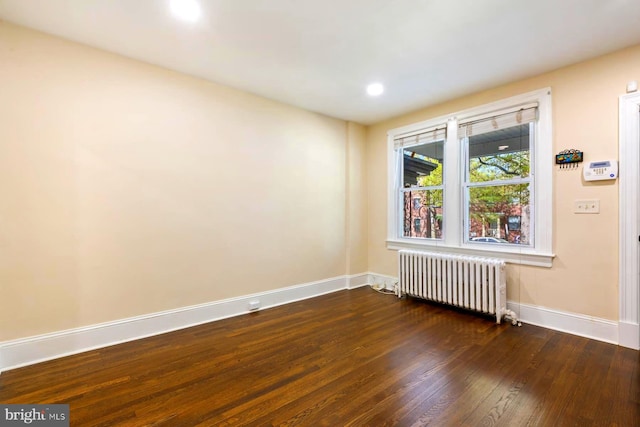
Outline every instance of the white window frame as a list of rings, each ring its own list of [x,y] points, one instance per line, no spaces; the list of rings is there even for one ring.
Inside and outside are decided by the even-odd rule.
[[[553,171],[552,108],[551,88],[545,88],[491,103],[402,127],[390,130],[388,134],[387,150],[388,168],[387,237],[387,248],[396,250],[403,249],[417,249],[436,250],[440,252],[497,257],[512,263],[547,267],[551,267],[554,255],[552,251],[553,187],[552,179]],[[538,119],[534,126],[536,139],[532,149],[531,177],[534,188],[532,220],[534,228],[533,246],[501,245],[466,242],[464,238],[463,183],[465,168],[464,147],[458,136],[458,121],[488,117],[512,109],[531,104],[538,103]],[[445,160],[443,182],[444,186],[443,203],[443,239],[405,238],[400,232],[400,223],[403,219],[398,193],[401,183],[398,168],[398,162],[394,145],[394,140],[433,127],[447,123],[447,136],[445,141],[444,154]]]

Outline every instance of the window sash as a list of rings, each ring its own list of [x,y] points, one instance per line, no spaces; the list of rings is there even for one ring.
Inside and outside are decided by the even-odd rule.
[[[414,240],[417,239],[425,239],[441,241],[444,237],[444,233],[441,229],[441,237],[414,237],[405,235],[405,195],[412,192],[431,191],[442,191],[442,202],[441,210],[443,230],[446,216],[445,215],[444,200],[446,196],[444,177],[441,185],[427,186],[416,186],[404,187],[404,181],[405,175],[404,164],[404,149],[421,145],[434,144],[442,141],[444,151],[446,151],[446,127],[436,126],[436,127],[421,131],[417,131],[403,136],[394,140],[394,149],[396,157],[396,183],[395,190],[398,194],[396,207],[397,217],[397,235],[402,238]],[[442,165],[443,170],[447,170],[446,161],[446,156],[443,151]]]
[[[446,193],[445,195],[444,185],[439,186],[419,187],[402,188],[397,197],[397,232],[399,237],[412,240],[419,239],[427,239],[435,241],[440,241],[444,239],[444,225],[446,220],[445,201]],[[440,207],[442,219],[442,228],[440,237],[418,237],[406,236],[404,231],[405,223],[406,207],[405,202],[406,193],[412,193],[421,192],[423,191],[442,191],[442,202]]]
[[[526,182],[511,182],[507,184],[502,183],[489,185],[475,186],[465,186],[464,191],[464,222],[463,240],[466,244],[470,241],[471,221],[471,190],[477,188],[498,187],[520,185],[527,185],[529,193],[529,203],[523,206],[528,206],[529,212],[529,227],[526,244],[518,244],[508,243],[518,247],[531,248],[535,247],[535,229],[536,225],[534,220],[535,214],[535,208],[533,184],[527,180],[522,180]],[[508,218],[507,214],[504,218]]]
[[[444,190],[444,185],[439,185],[435,186],[418,186],[406,187],[401,189],[401,192],[413,192],[418,191],[439,190]]]
[[[480,188],[496,187],[527,184],[529,193],[529,230],[527,244],[517,245],[509,244],[520,247],[535,248],[535,229],[536,225],[535,202],[535,180],[534,176],[535,166],[535,152],[537,135],[535,131],[535,124],[537,120],[537,106],[524,110],[510,111],[504,114],[467,122],[481,124],[475,131],[488,129],[487,131],[468,135],[468,129],[464,129],[465,134],[457,135],[463,147],[464,175],[462,184],[463,198],[463,231],[462,241],[468,244],[470,240],[471,218],[471,188]],[[494,126],[494,117],[504,117],[505,119],[498,122],[503,126],[497,129],[502,129],[529,123],[529,153],[530,171],[527,176],[487,181],[471,182],[471,158],[469,154],[470,136],[491,132],[497,130]],[[520,115],[516,114],[523,111],[529,111]],[[459,125],[458,130],[464,127]],[[488,121],[490,126],[485,125]],[[512,119],[516,121],[508,121]]]

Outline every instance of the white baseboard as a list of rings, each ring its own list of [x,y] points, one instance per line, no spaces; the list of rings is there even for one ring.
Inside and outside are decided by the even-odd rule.
[[[507,304],[508,309],[512,310],[518,315],[520,320],[525,323],[543,327],[609,343],[618,344],[618,331],[619,327],[618,322],[589,316],[555,310],[543,307],[509,301]]]
[[[619,345],[636,350],[640,350],[640,325],[636,323],[622,322],[622,320],[619,324]]]
[[[226,318],[248,313],[249,301],[259,300],[261,309],[269,308],[337,291],[366,285],[370,279],[368,273],[348,276],[342,276],[269,291],[222,300],[109,322],[9,341],[0,342],[0,372],[61,357],[185,328]]]
[[[94,325],[15,340],[0,343],[0,372],[82,352],[164,333],[247,313],[250,301],[259,300],[262,309],[273,307],[345,289],[351,289],[376,283],[385,285],[386,289],[392,289],[398,278],[371,272],[339,277],[233,298]],[[639,325],[612,321],[525,304],[509,302],[507,307],[516,312],[522,322],[635,349],[639,349],[640,343]]]
[[[347,276],[347,285],[348,289],[354,289],[363,286],[369,285],[372,282],[368,273],[359,274]]]

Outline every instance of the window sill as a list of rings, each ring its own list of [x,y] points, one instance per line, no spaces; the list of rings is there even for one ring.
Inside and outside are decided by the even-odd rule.
[[[552,265],[554,254],[537,252],[531,249],[520,248],[519,250],[513,250],[509,247],[497,245],[494,248],[491,243],[468,244],[463,246],[448,246],[441,242],[437,242],[426,240],[388,239],[386,242],[387,249],[396,250],[404,249],[427,250],[453,254],[491,257],[503,259],[508,263],[550,268]]]

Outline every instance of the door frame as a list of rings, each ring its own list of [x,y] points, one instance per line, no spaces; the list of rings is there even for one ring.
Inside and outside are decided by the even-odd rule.
[[[637,350],[640,349],[640,273],[639,265],[640,223],[640,91],[620,96],[619,101],[619,275],[619,345]]]

